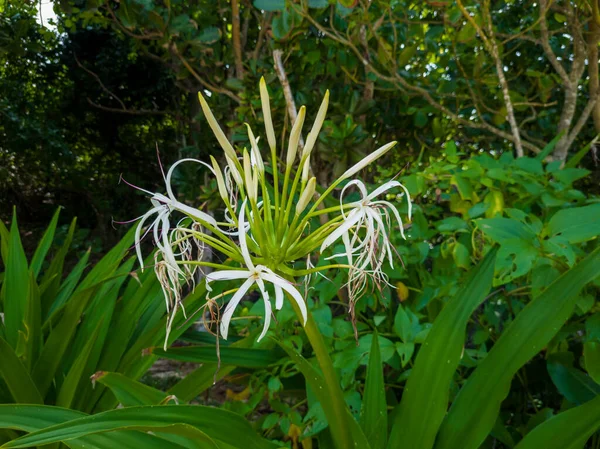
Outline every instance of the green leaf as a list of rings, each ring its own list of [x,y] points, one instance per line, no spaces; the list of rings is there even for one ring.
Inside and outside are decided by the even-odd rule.
[[[482,219],[476,221],[478,228],[482,230],[485,234],[493,240],[501,244],[508,240],[518,238],[527,241],[531,241],[535,239],[535,234],[524,224],[516,220],[502,217],[496,217],[498,218]]]
[[[600,395],[593,400],[583,405],[571,409],[559,414],[536,427],[521,440],[514,449],[583,449],[586,443],[593,433],[600,428]]]
[[[600,342],[584,342],[584,348],[585,368],[593,380],[598,384],[600,384]]]
[[[438,429],[447,411],[450,383],[460,360],[466,334],[466,326],[471,315],[482,302],[491,288],[496,250],[491,250],[485,258],[471,273],[461,290],[450,299],[437,317],[417,355],[415,363],[405,388],[399,408],[393,423],[388,445],[389,449],[404,447],[415,449],[429,449],[433,447]]]
[[[18,405],[0,405],[0,428],[21,430],[28,432],[33,432],[59,424],[87,416],[81,412],[58,407],[46,406]],[[182,449],[186,447],[144,432],[132,431],[127,430],[86,436],[78,439],[69,440],[67,445],[74,449],[104,449],[127,448],[162,449]]]
[[[20,403],[39,404],[43,404],[43,400],[36,386],[33,382],[29,374],[15,353],[13,349],[4,339],[0,338],[0,375],[4,380],[14,400]]]
[[[541,152],[536,155],[536,159],[540,161],[542,161],[551,154],[554,148],[558,142],[563,136],[565,133],[565,131],[561,131],[558,135],[553,138],[542,150]]]
[[[43,262],[52,243],[60,212],[60,208],[58,208],[55,213],[50,223],[38,245],[38,246],[31,260],[30,269],[34,273],[35,279],[39,275]]]
[[[147,405],[158,405],[164,403],[171,396],[164,392],[143,384],[127,377],[119,373],[99,372],[94,375],[94,381],[106,386],[110,389],[120,403],[125,407]]]
[[[29,274],[27,261],[20,237],[15,210],[13,212],[13,217],[10,230],[10,237],[8,245],[8,256],[5,262],[5,275],[2,287],[4,304],[3,306],[6,342],[16,349],[19,338],[19,332],[24,332],[24,323],[29,293]]]
[[[479,364],[459,392],[447,416],[440,429],[436,449],[453,449],[459,447],[466,449],[477,449],[492,429],[497,418],[501,403],[508,394],[512,378],[519,369],[548,344],[573,312],[581,288],[600,274],[600,247],[573,268],[565,273],[523,309],[506,329],[487,355]]]
[[[548,235],[553,236],[559,235],[570,243],[579,243],[591,239],[600,235],[600,203],[596,203],[591,205],[566,209],[561,210],[554,214],[548,223],[547,230]]]
[[[285,0],[254,0],[253,5],[258,9],[266,11],[283,11],[285,8]]]
[[[333,438],[339,449],[351,449],[357,447],[370,449],[370,445],[361,428],[352,415],[343,397],[339,398],[331,394],[328,390],[327,384],[323,376],[294,349],[281,342],[278,342],[283,349],[287,352],[293,362],[297,365],[323,409],[328,420],[330,430]],[[341,414],[336,410],[344,410]]]
[[[275,449],[275,445],[259,437],[244,418],[231,412],[217,408],[201,406],[180,405],[178,406],[155,406],[133,407],[119,409],[83,417],[34,432],[12,441],[2,446],[8,448],[23,448],[79,438],[95,434],[125,429],[130,430],[135,429],[161,431],[170,426],[184,424],[193,426],[213,439],[235,447],[247,449]]]
[[[279,351],[232,347],[225,346],[219,348],[220,359],[222,363],[249,368],[263,368],[277,364],[281,362],[283,353]],[[164,349],[156,347],[150,349],[150,353],[159,357],[174,360],[197,363],[216,363],[219,359],[216,346],[185,346],[181,347],[169,348],[166,352]]]
[[[574,358],[571,353],[555,353],[550,356],[547,363],[547,369],[554,384],[562,395],[570,402],[577,405],[580,405],[594,399],[600,392],[600,385],[596,384],[592,379],[583,372],[573,367]]]
[[[369,356],[364,393],[363,397],[360,424],[368,441],[372,449],[384,449],[386,444],[387,436],[387,405],[386,401],[383,368],[379,346],[377,331],[373,335]]]
[[[573,156],[571,158],[565,165],[565,168],[572,168],[576,167],[583,158],[592,148],[600,137],[600,134],[599,134]]]

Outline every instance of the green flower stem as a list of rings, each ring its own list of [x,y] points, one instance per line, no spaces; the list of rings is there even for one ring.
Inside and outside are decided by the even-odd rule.
[[[355,449],[354,443],[348,429],[344,422],[349,413],[338,378],[331,359],[329,355],[329,348],[325,343],[310,309],[307,309],[307,321],[304,330],[312,347],[316,357],[324,379],[327,391],[332,398],[332,402],[335,412],[330,416],[326,416],[333,438],[339,445],[339,449]],[[298,307],[294,301],[291,302],[298,317],[302,322],[302,316]]]
[[[354,268],[350,265],[344,264],[332,264],[324,266],[316,267],[311,269],[297,270],[293,270],[294,276],[304,276],[310,274],[316,273],[318,272],[336,268],[350,269]]]
[[[204,266],[213,268],[221,270],[236,270],[240,268],[238,268],[215,263],[200,261],[177,261],[177,264],[182,265],[191,265]]]

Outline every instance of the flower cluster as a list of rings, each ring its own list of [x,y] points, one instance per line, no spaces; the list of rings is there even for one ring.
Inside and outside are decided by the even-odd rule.
[[[264,303],[265,313],[264,326],[258,340],[263,338],[269,328],[272,311],[271,296],[275,298],[275,309],[281,309],[286,294],[290,297],[300,320],[305,324],[308,316],[305,300],[296,285],[296,279],[333,268],[347,268],[352,312],[354,302],[364,293],[366,286],[388,283],[382,266],[386,260],[393,266],[393,249],[390,240],[393,224],[397,224],[404,238],[402,219],[395,205],[379,197],[394,188],[400,188],[408,202],[408,219],[411,213],[410,197],[406,188],[396,181],[390,181],[369,193],[361,180],[348,180],[392,148],[396,142],[384,145],[350,168],[321,194],[317,194],[316,178],[310,176],[310,160],[328,108],[329,92],[326,93],[304,146],[300,149],[301,135],[305,117],[305,107],[301,108],[290,133],[285,162],[278,162],[275,133],[272,122],[268,93],[265,81],[261,78],[260,91],[267,143],[270,151],[270,170],[265,170],[265,163],[256,137],[248,125],[247,130],[250,150],[236,151],[215,119],[205,99],[199,94],[200,104],[210,126],[224,152],[224,170],[213,156],[210,164],[194,159],[183,159],[172,165],[165,177],[166,195],[149,192],[152,207],[139,221],[135,235],[136,252],[143,269],[140,241],[150,233],[157,247],[154,269],[163,288],[168,313],[167,338],[176,312],[182,307],[181,290],[183,283],[194,283],[196,269],[203,267],[215,270],[204,275],[209,300],[214,281],[238,280],[242,283],[232,294],[221,316],[220,333],[226,340],[230,321],[238,304],[252,288],[257,287]],[[176,167],[184,162],[202,164],[215,179],[223,206],[223,218],[219,222],[213,215],[179,202],[172,191],[171,178]],[[345,251],[329,258],[344,258],[346,263],[314,267],[310,261],[311,254],[324,251],[341,239]],[[226,257],[226,263],[215,263],[202,260],[201,255],[206,247]],[[344,183],[339,206],[325,208],[322,202]],[[352,187],[357,188],[363,199],[345,204],[346,191]],[[311,231],[308,223],[326,213],[330,220]],[[307,260],[307,269],[294,269],[295,261]],[[172,221],[174,211],[184,217],[176,222]],[[145,226],[152,218],[144,233]]]

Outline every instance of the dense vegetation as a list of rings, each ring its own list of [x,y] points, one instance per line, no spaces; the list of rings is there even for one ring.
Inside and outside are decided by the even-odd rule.
[[[414,449],[501,448],[600,449],[600,209],[596,143],[600,130],[599,74],[600,12],[597,0],[409,1],[288,0],[172,1],[142,0],[71,0],[54,3],[55,24],[40,23],[38,4],[0,0],[0,439],[1,447],[241,447]],[[395,188],[379,196],[401,212],[405,240],[390,209],[356,232],[360,243],[374,229],[373,251],[384,251],[388,236],[393,267],[369,260],[368,288],[360,289],[344,240],[326,243],[326,234],[350,217],[337,215],[340,203],[359,204],[362,185],[370,192],[385,184]],[[242,297],[225,333],[218,325],[241,282],[234,280],[214,282],[209,273],[176,270],[190,261],[219,270],[256,268],[255,276],[266,276],[274,317],[264,339],[259,337],[270,308],[261,284]],[[164,219],[146,223],[154,234],[141,244],[132,224],[117,224],[149,212],[147,195],[130,185],[154,192],[152,210]],[[185,375],[164,385],[147,373],[158,360],[186,365]],[[300,291],[308,309],[307,321],[291,295],[276,308],[277,284]],[[391,140],[399,142],[379,159],[355,172],[352,168]],[[265,77],[275,135],[271,137],[259,81]],[[210,167],[184,163],[165,178],[168,168],[183,158],[198,158]],[[132,246],[139,246],[145,265],[156,269],[140,271]],[[290,204],[263,205],[285,190]],[[220,234],[212,219],[233,228],[232,236]],[[329,104],[324,122],[318,112],[327,91]],[[304,161],[310,157],[311,171],[300,179]],[[177,228],[167,246],[161,234]],[[224,185],[214,170],[226,166]],[[224,130],[220,141],[214,118]],[[401,182],[409,195],[389,180]]]

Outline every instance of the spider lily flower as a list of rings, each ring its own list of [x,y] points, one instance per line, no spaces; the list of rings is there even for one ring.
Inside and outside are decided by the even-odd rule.
[[[306,305],[302,296],[292,283],[276,274],[270,269],[262,265],[254,265],[248,249],[246,239],[245,210],[246,200],[241,206],[239,221],[239,244],[247,269],[243,270],[223,270],[210,273],[206,276],[206,286],[208,291],[212,291],[210,282],[221,280],[245,280],[229,301],[221,318],[220,332],[224,339],[227,339],[229,325],[234,311],[250,288],[256,283],[261,293],[265,309],[265,317],[263,329],[257,341],[261,340],[268,330],[270,324],[272,307],[270,302],[269,295],[266,290],[265,281],[273,284],[276,299],[275,304],[276,310],[280,310],[283,305],[284,291],[290,294],[297,304],[303,317],[303,324],[306,324],[307,316]]]
[[[141,217],[135,232],[135,244],[137,256],[143,272],[144,267],[140,244],[142,237],[141,233],[145,223],[151,217],[156,215],[156,217],[150,226],[147,232],[153,232],[154,240],[166,263],[176,272],[182,272],[178,266],[173,252],[171,247],[169,233],[171,227],[169,218],[172,211],[175,210],[187,215],[197,222],[217,227],[217,223],[213,217],[206,213],[182,203],[176,199],[171,187],[171,179],[174,169],[180,164],[184,162],[196,162],[209,168],[214,173],[212,167],[199,160],[187,158],[179,161],[172,165],[167,174],[165,181],[167,192],[167,196],[157,193],[153,193],[144,189],[140,189],[151,196],[151,203],[153,207]]]
[[[340,201],[343,205],[344,192],[353,185],[357,186],[362,196],[362,200],[346,205],[352,209],[347,214],[342,206],[343,222],[322,242],[320,250],[322,252],[340,238],[342,238],[346,252],[348,263],[359,270],[364,270],[369,264],[377,276],[381,271],[381,260],[388,256],[390,264],[393,268],[392,251],[388,235],[391,230],[390,212],[397,221],[402,236],[405,240],[402,220],[396,207],[387,200],[376,200],[377,197],[393,188],[399,187],[403,189],[408,201],[408,217],[411,217],[412,208],[408,191],[399,181],[390,181],[379,187],[369,194],[363,182],[358,180],[352,180],[342,190]],[[359,261],[355,263],[353,259],[357,252]],[[364,236],[360,235],[364,230]],[[378,244],[381,239],[382,245]]]

